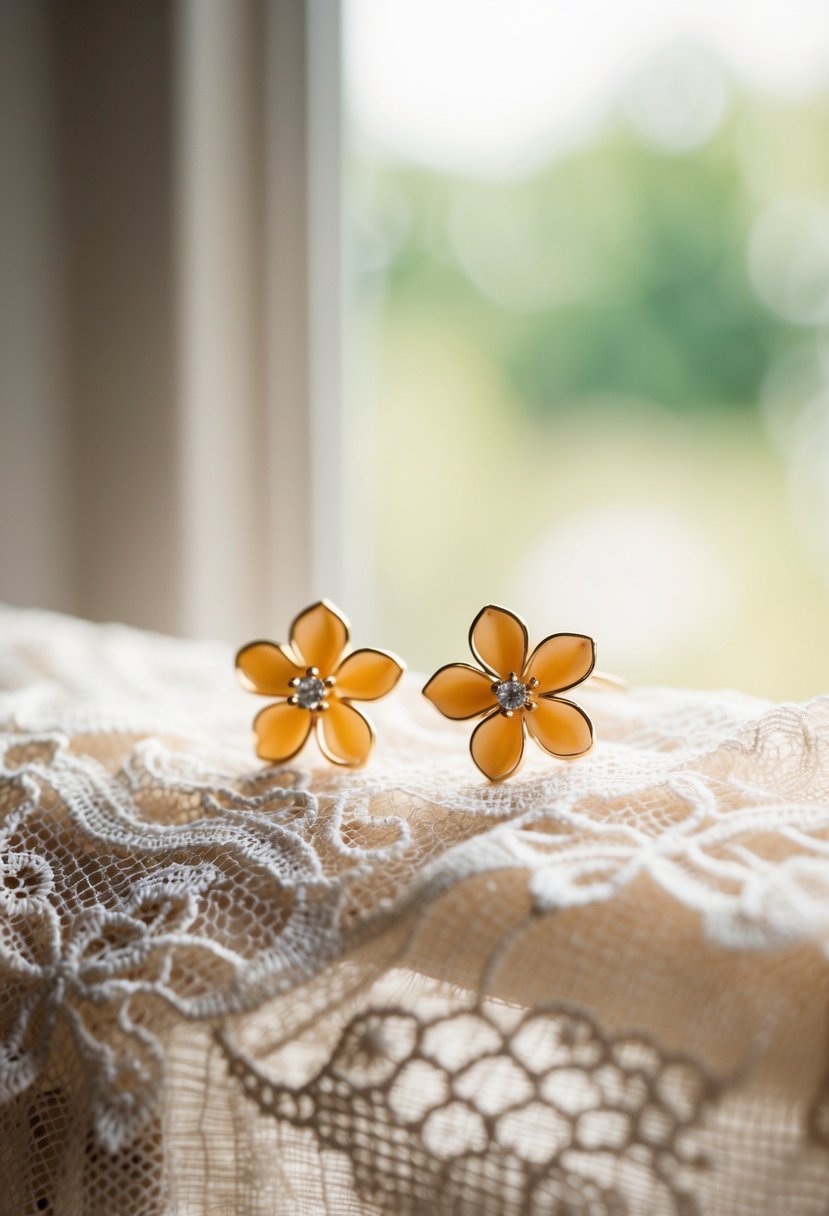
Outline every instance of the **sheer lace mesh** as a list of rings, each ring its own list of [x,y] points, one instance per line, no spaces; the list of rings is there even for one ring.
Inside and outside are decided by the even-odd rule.
[[[519,779],[495,788],[479,779],[467,755],[468,726],[449,724],[419,697],[416,679],[374,710],[380,742],[370,767],[356,774],[324,768],[311,750],[289,769],[262,769],[253,759],[248,726],[257,702],[236,688],[230,653],[220,646],[182,642],[40,614],[0,614],[0,1172],[4,1212],[131,1216],[302,1213],[567,1214],[826,1213],[829,1190],[829,1086],[825,1075],[829,901],[829,699],[782,707],[740,696],[661,690],[584,694],[601,742],[593,756],[568,766],[531,753]]]

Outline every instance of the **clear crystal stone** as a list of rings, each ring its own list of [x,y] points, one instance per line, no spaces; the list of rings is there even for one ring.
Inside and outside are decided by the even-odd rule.
[[[507,710],[514,710],[523,707],[527,700],[528,689],[526,685],[516,678],[510,678],[499,683],[494,691],[500,708]]]
[[[306,676],[301,679],[295,690],[295,695],[300,706],[309,709],[316,709],[325,697],[326,689],[322,680],[314,676]]]

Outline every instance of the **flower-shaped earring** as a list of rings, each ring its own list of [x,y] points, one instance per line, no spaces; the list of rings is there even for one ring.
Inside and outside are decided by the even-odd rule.
[[[366,762],[376,737],[371,722],[350,702],[377,700],[391,691],[401,677],[405,664],[391,653],[364,647],[342,657],[351,633],[345,617],[328,601],[320,601],[303,610],[292,622],[288,645],[256,640],[243,647],[235,658],[240,680],[247,689],[258,694],[286,699],[264,707],[254,720],[258,757],[276,764],[292,759],[302,750],[314,725],[318,743],[326,758],[337,765],[356,767]]]
[[[501,781],[516,772],[524,755],[525,728],[540,746],[555,757],[568,759],[583,755],[593,746],[593,729],[590,719],[580,707],[558,695],[590,678],[595,662],[595,644],[592,638],[581,634],[559,633],[543,639],[528,658],[528,631],[522,619],[504,608],[488,605],[476,616],[469,633],[470,649],[480,668],[464,663],[450,664],[439,669],[424,686],[423,693],[446,718],[459,720],[483,717],[471,736],[470,751],[477,768],[492,781]]]

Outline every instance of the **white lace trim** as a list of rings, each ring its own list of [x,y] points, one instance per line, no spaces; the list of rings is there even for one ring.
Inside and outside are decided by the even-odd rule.
[[[101,1185],[112,1210],[139,1211],[114,1163],[126,1149],[153,1163],[152,1211],[209,1211],[208,1193],[185,1192],[173,1166],[185,1143],[168,1125],[182,1065],[181,1026],[215,1032],[229,1070],[204,1078],[202,1095],[240,1093],[234,1119],[315,1135],[296,1168],[332,1151],[349,1162],[352,1193],[372,1211],[689,1212],[728,1190],[730,1165],[699,1154],[727,1091],[766,1093],[764,1118],[773,1120],[768,1077],[801,1113],[801,1133],[784,1132],[805,1173],[790,1212],[809,1211],[807,1190],[829,1180],[814,1156],[823,1099],[813,1060],[822,1043],[829,916],[829,699],[782,707],[736,695],[657,691],[588,695],[600,742],[593,756],[568,766],[535,755],[518,781],[488,787],[468,762],[468,728],[448,725],[419,697],[416,679],[375,710],[380,741],[375,763],[355,775],[322,767],[315,757],[289,769],[263,770],[253,760],[248,726],[258,703],[237,689],[228,651],[34,614],[3,612],[0,681],[0,1092],[10,1145],[27,1119],[47,1122],[58,1148],[20,1173],[21,1210],[69,1169],[73,1127],[86,1127],[110,1163],[77,1164],[87,1203]],[[233,1169],[224,1183],[230,1203],[272,1194],[273,1178]],[[728,1134],[772,1186],[773,1165],[731,1115]],[[286,1051],[315,1062],[294,1084],[279,1078]],[[446,1038],[448,1055],[441,1063],[427,1044]],[[523,1051],[533,1026],[539,1055]],[[695,1017],[695,992],[709,994]]]

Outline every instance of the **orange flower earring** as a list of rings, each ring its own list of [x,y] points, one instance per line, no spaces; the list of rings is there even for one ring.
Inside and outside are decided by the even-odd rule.
[[[235,658],[240,681],[246,689],[265,696],[285,698],[262,709],[253,722],[259,758],[277,764],[294,758],[302,749],[314,727],[321,752],[334,764],[357,768],[367,760],[376,736],[371,722],[351,702],[376,700],[391,692],[403,673],[405,664],[391,653],[365,647],[342,657],[350,639],[350,628],[343,614],[324,599],[303,610],[292,622],[288,645],[256,640],[243,647]]]
[[[561,760],[585,755],[593,747],[594,735],[591,720],[580,707],[559,695],[591,678],[624,688],[615,677],[594,675],[595,644],[592,638],[582,634],[558,633],[543,639],[528,658],[528,632],[525,624],[515,613],[489,604],[476,616],[469,633],[470,650],[480,666],[458,663],[443,666],[429,679],[422,692],[446,718],[458,720],[482,718],[471,735],[470,750],[474,763],[490,781],[502,781],[517,772],[524,754],[526,732],[546,751]]]

